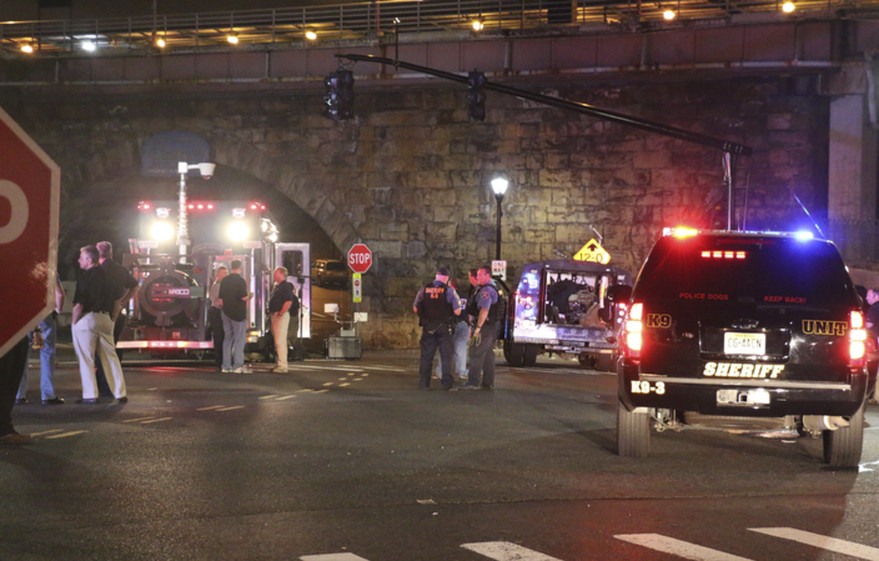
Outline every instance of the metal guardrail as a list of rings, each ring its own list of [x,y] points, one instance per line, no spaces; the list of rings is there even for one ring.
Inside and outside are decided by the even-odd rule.
[[[781,0],[745,1],[723,0],[673,0],[665,2],[574,0],[477,0],[377,1],[372,2],[172,15],[155,15],[119,18],[27,21],[0,23],[0,53],[4,56],[23,56],[23,48],[31,48],[31,56],[83,56],[86,50],[102,55],[204,50],[300,48],[315,44],[365,44],[416,34],[419,41],[426,41],[440,32],[468,33],[537,31],[556,32],[562,27],[595,26],[594,33],[604,26],[611,30],[647,31],[688,21],[717,21],[721,23],[758,14],[771,17],[781,13]],[[800,18],[879,18],[879,0],[798,0],[794,12],[783,17]],[[663,11],[675,10],[675,20],[665,21]],[[237,43],[231,44],[228,37],[236,37]]]

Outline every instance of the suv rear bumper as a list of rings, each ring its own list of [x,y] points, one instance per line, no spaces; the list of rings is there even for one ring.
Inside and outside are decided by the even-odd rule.
[[[867,392],[868,376],[865,370],[852,374],[849,382],[794,381],[778,380],[723,380],[650,375],[641,374],[637,365],[627,365],[623,362],[618,371],[619,397],[628,410],[640,407],[692,411],[708,415],[723,415],[753,417],[779,417],[787,415],[815,415],[850,416],[862,405]],[[758,391],[761,403],[721,403],[718,396],[720,389],[747,397]]]

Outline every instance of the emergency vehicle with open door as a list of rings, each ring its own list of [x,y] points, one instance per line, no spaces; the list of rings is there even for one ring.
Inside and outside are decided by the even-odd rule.
[[[582,366],[610,370],[617,347],[616,335],[623,317],[621,309],[629,295],[631,278],[628,272],[616,267],[594,262],[570,260],[550,260],[525,265],[518,286],[509,302],[503,355],[511,366],[529,366],[535,364],[537,356],[542,353],[576,356]]]
[[[129,252],[123,256],[123,263],[138,281],[140,289],[123,311],[127,316],[126,324],[116,348],[147,352],[152,356],[174,353],[201,357],[214,349],[208,322],[209,290],[219,264],[229,268],[234,259],[243,263],[242,274],[253,297],[248,301],[246,353],[259,353],[266,357],[268,342],[265,336],[270,327],[266,309],[272,286],[272,272],[278,266],[285,266],[301,303],[297,338],[311,337],[311,301],[308,265],[310,261],[310,244],[278,242],[278,228],[270,220],[264,204],[250,201],[187,201],[182,219],[177,201],[141,201],[137,207],[138,237],[129,240]],[[185,253],[179,244],[180,228],[187,229]]]

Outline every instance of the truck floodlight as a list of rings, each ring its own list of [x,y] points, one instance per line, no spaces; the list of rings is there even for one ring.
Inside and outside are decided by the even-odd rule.
[[[168,221],[162,220],[156,220],[149,230],[151,238],[159,242],[163,242],[171,240],[175,234],[174,228]]]
[[[227,228],[227,235],[232,241],[241,242],[248,239],[250,233],[247,224],[242,221],[232,221]]]

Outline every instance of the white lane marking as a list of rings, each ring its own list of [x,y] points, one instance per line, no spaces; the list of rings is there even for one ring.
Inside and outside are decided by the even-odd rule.
[[[198,411],[207,411],[219,409],[220,409],[226,406],[224,405],[211,405],[213,406],[208,406],[195,409]]]
[[[236,405],[238,406],[233,406],[223,407],[216,410],[216,411],[221,412],[231,411],[235,410],[242,409],[246,406],[242,405]]]
[[[748,528],[752,531],[797,542],[850,556],[872,561],[879,561],[879,548],[872,547],[831,537],[792,528],[779,527],[777,528]]]
[[[335,553],[333,554],[309,555],[298,557],[302,561],[369,561],[352,553]]]
[[[511,542],[499,541],[494,542],[485,542],[462,544],[461,547],[497,561],[562,561],[558,559],[520,546]]]
[[[694,561],[751,561],[749,559],[665,536],[647,533],[648,534],[631,534],[615,535],[614,538],[657,551],[679,556]]]
[[[62,429],[50,429],[48,430],[40,432],[30,433],[29,434],[33,437],[40,437],[53,434],[54,433],[58,433],[62,432]]]

